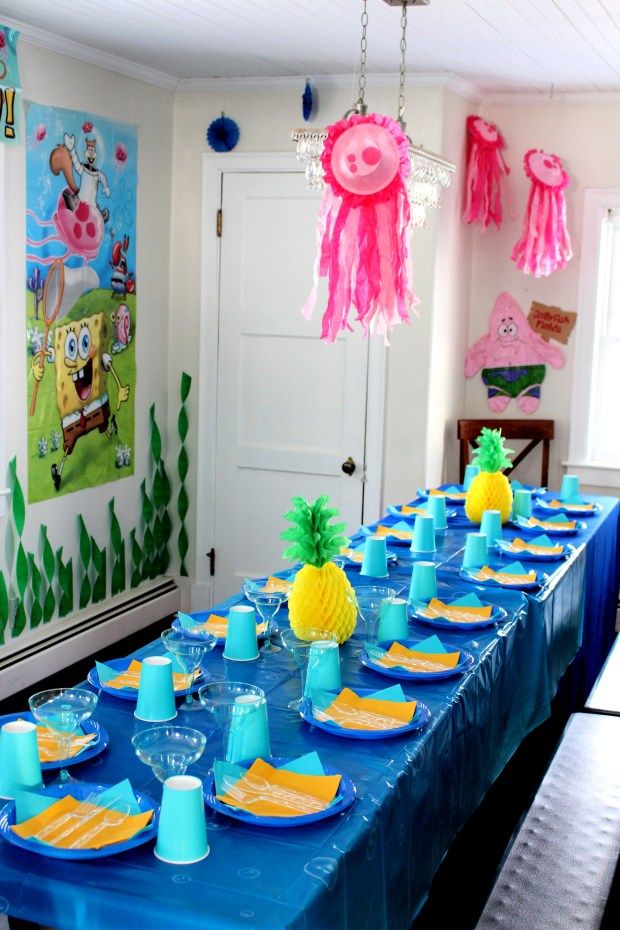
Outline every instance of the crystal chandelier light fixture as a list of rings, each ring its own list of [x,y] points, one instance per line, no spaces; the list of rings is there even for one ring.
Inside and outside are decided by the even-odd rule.
[[[442,190],[448,188],[456,165],[440,156],[412,143],[409,149],[411,169],[407,184],[408,193],[411,206],[412,226],[425,227],[428,209],[440,208]],[[328,132],[327,128],[301,128],[292,130],[290,137],[292,142],[296,143],[296,153],[298,160],[304,164],[306,180],[310,189],[322,190],[324,186],[321,156]],[[398,109],[397,119],[404,131],[406,127],[404,120],[406,66],[405,61],[406,45],[407,5],[427,5],[428,0],[383,0],[390,6],[401,6],[401,29]],[[367,0],[364,0],[361,19],[362,29],[360,48],[360,67],[358,101],[344,115],[345,119],[356,113],[364,116],[368,110],[365,101],[367,33],[368,18],[367,11]]]

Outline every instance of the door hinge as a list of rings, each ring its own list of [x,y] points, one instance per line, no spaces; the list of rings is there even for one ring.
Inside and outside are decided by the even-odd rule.
[[[211,548],[206,554],[207,558],[209,559],[210,575],[212,578],[215,574],[215,549]]]
[[[216,217],[216,236],[221,239],[222,233],[223,212],[221,208],[217,210]]]

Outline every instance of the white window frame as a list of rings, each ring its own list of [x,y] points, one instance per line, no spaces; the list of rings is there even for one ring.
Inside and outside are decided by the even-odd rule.
[[[620,189],[587,189],[584,193],[584,206],[577,320],[575,334],[575,352],[568,461],[561,463],[572,473],[577,473],[584,484],[607,488],[620,488],[620,465],[606,463],[592,460],[590,453],[590,417],[596,389],[596,380],[594,375],[594,357],[600,343],[601,314],[599,310],[598,290],[601,259],[601,232],[602,224],[609,210],[620,210]]]
[[[3,327],[6,279],[5,270],[5,147],[0,144],[0,518],[7,515],[10,498],[10,490],[4,487],[7,467],[6,452],[6,398],[7,394],[4,369],[4,349],[5,343]]]

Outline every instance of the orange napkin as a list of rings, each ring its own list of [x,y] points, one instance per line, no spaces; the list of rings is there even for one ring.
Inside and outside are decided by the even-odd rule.
[[[561,545],[557,545],[549,547],[538,546],[530,543],[517,537],[515,537],[510,545],[510,550],[516,552],[523,551],[538,555],[552,555],[561,554],[564,547]]]
[[[487,580],[492,579],[504,585],[520,585],[524,583],[534,583],[536,580],[536,573],[533,569],[525,574],[520,574],[516,575],[501,571],[497,572],[487,566],[483,566],[475,576],[479,580]]]
[[[26,839],[34,837],[54,822],[59,821],[57,829],[51,830],[45,834],[44,842],[57,848],[69,848],[81,837],[94,830],[97,825],[101,824],[101,829],[80,848],[89,849],[96,849],[112,844],[128,840],[145,827],[151,820],[153,811],[126,816],[124,812],[99,807],[78,801],[70,795],[66,795],[41,813],[11,828],[18,836]],[[64,837],[71,824],[71,819],[65,820],[66,815],[74,812],[79,808],[74,818],[75,822],[74,829]]]
[[[392,526],[378,525],[375,532],[379,536],[392,536],[399,539],[406,540],[412,540],[412,531],[396,530]]]
[[[69,754],[66,756],[60,754],[57,737],[53,731],[41,726],[37,726],[36,730],[39,756],[40,763],[45,763],[58,761],[62,759],[75,757],[80,751],[98,737],[96,733],[77,735],[72,738]]]
[[[197,632],[204,631],[220,638],[225,638],[227,634],[227,628],[228,622],[227,618],[212,613],[204,622],[192,627],[191,632]],[[260,634],[265,631],[265,623],[257,624],[257,633]]]
[[[426,515],[427,513],[426,509],[422,507],[414,507],[407,505],[402,505],[399,512],[403,515],[415,515],[419,514]]]
[[[314,710],[314,715],[319,719],[328,719],[347,729],[364,730],[377,730],[398,729],[411,722],[415,713],[417,701],[399,702],[359,696],[349,688],[344,688],[331,705],[321,711]]]
[[[340,554],[346,557],[352,561],[356,563],[363,563],[363,552],[358,550],[353,549],[346,547],[342,547],[340,550]]]
[[[534,527],[539,527],[547,530],[568,529],[576,529],[576,521],[571,521],[567,519],[565,522],[556,522],[540,520],[534,517],[531,517],[527,525]]]
[[[431,489],[429,492],[429,496],[441,496],[445,497],[449,499],[458,500],[465,500],[466,496],[466,492],[453,492],[443,491],[435,489]]]
[[[337,795],[341,779],[341,775],[302,775],[282,769],[276,769],[258,757],[254,762],[245,775],[240,779],[223,795],[217,795],[218,799],[229,806],[247,811],[258,816],[293,817],[323,811]]]
[[[441,617],[457,623],[462,622],[474,622],[489,618],[492,613],[492,605],[484,605],[479,607],[469,606],[450,605],[436,598],[432,598],[426,607],[421,610],[422,615],[430,618]]]
[[[126,671],[105,682],[106,687],[114,689],[128,688],[139,689],[142,664],[139,660],[133,659]],[[173,685],[174,691],[179,691],[187,689],[200,674],[200,670],[198,670],[191,675],[187,675],[180,673],[173,673]]]
[[[281,592],[288,595],[292,588],[292,582],[284,580],[274,576],[269,576],[262,589],[262,592],[266,593]]]
[[[575,504],[568,502],[555,499],[548,502],[548,507],[555,509],[562,509],[574,512],[592,511],[595,506],[591,503]]]
[[[443,671],[457,666],[460,658],[460,651],[449,653],[427,653],[409,649],[398,642],[394,642],[384,656],[375,660],[377,664],[387,667],[402,667],[411,672],[429,672]]]

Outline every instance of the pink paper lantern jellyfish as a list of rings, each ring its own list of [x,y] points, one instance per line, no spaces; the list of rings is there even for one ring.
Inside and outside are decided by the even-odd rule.
[[[86,134],[92,132],[93,128],[93,123],[90,121],[85,121],[82,125],[82,132]]]
[[[97,208],[82,200],[74,211],[68,208],[62,191],[59,196],[53,220],[60,237],[66,244],[71,252],[84,257],[85,261],[97,257],[104,232],[104,222],[100,212]]]
[[[315,307],[319,277],[328,277],[328,302],[323,316],[321,338],[333,343],[342,329],[352,329],[348,315],[353,308],[365,334],[370,332],[385,336],[397,323],[409,321],[409,311],[417,302],[412,289],[409,239],[410,225],[410,209],[405,184],[410,171],[409,140],[397,122],[389,117],[378,114],[362,116],[356,114],[330,126],[321,158],[326,184],[317,222],[317,255],[314,271],[314,285],[302,312],[309,319]]]
[[[478,116],[472,115],[467,118],[467,154],[466,203],[463,218],[467,224],[480,222],[483,232],[493,221],[499,230],[502,223],[503,212],[502,203],[502,178],[511,172],[503,157],[504,140],[496,125]]]
[[[569,182],[569,176],[564,170],[560,159],[555,155],[532,149],[524,155],[524,169],[531,182],[530,192],[525,212],[521,239],[516,243],[511,256],[519,269],[536,277],[546,276],[565,267],[572,256],[571,242],[566,223],[566,206],[564,191]]]
[[[117,143],[115,147],[114,162],[116,168],[124,168],[126,165],[128,157],[128,153],[127,149],[125,145],[121,143]]]

